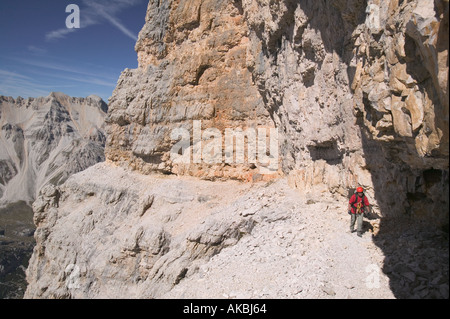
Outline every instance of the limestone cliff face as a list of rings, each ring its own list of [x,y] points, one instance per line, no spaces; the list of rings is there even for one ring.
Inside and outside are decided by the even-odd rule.
[[[379,245],[387,255],[400,250],[399,256],[384,259],[385,270],[396,296],[448,296],[448,258],[422,268],[422,261],[431,260],[429,256],[415,252],[427,250],[413,228],[408,228],[416,246],[389,246],[399,235],[387,232],[386,222],[392,217],[408,216],[408,221],[423,219],[431,232],[448,221],[448,1],[344,0],[327,1],[265,0],[150,0],[145,23],[136,46],[139,68],[122,72],[110,102],[107,119],[106,162],[74,175],[63,186],[45,189],[34,205],[37,243],[27,274],[29,285],[25,297],[139,297],[188,296],[203,279],[202,265],[226,248],[226,262],[219,257],[212,264],[233,264],[233,247],[240,245],[243,252],[268,242],[290,239],[282,257],[288,267],[275,278],[271,274],[263,278],[288,283],[295,268],[311,265],[309,258],[293,257],[294,251],[323,249],[326,261],[333,250],[346,267],[331,270],[321,278],[308,278],[312,286],[349,277],[372,262],[364,244],[370,242]],[[170,157],[171,148],[179,139],[171,134],[177,127],[193,131],[193,120],[202,120],[202,129],[215,128],[222,134],[226,128],[276,127],[279,135],[280,170],[286,177],[272,184],[247,184],[234,181],[212,182],[171,175],[189,175],[209,179],[255,180],[258,164],[201,163],[177,164]],[[363,186],[381,219],[374,241],[357,242],[343,231],[348,188]],[[269,269],[275,260],[267,261],[261,248],[249,268]],[[439,269],[444,269],[439,280],[421,280]],[[349,259],[359,264],[354,273],[346,274]],[[311,245],[297,246],[297,235],[312,241]],[[301,214],[309,214],[313,223],[300,224]],[[406,253],[415,264],[409,268],[402,265]],[[298,287],[290,287],[285,296],[299,296]],[[445,244],[435,258],[449,256]],[[316,260],[310,272],[316,274],[322,261]],[[240,240],[251,233],[262,235],[247,240],[246,244]],[[360,286],[366,297],[373,297],[374,292]],[[267,296],[280,297],[279,290],[274,288]],[[323,291],[300,296],[324,297]],[[188,140],[193,151],[196,141],[191,135]],[[283,183],[287,181],[292,188],[288,191]],[[187,285],[176,286],[186,278]],[[440,294],[429,293],[430,286]],[[327,231],[320,227],[329,222]],[[393,272],[406,273],[396,277]]]
[[[435,215],[449,204],[436,196],[436,189],[448,188],[448,1],[414,1],[410,2],[349,0],[323,2],[286,0],[277,2],[263,1],[199,1],[150,1],[145,23],[136,46],[139,63],[139,69],[124,71],[111,98],[106,153],[107,159],[146,174],[152,171],[190,175],[213,179],[219,177],[249,180],[258,171],[254,164],[211,164],[205,163],[175,164],[170,157],[170,150],[179,138],[170,135],[175,128],[186,128],[190,133],[191,151],[195,152],[197,140],[192,137],[194,120],[202,120],[202,129],[217,128],[223,134],[225,128],[277,127],[279,135],[280,166],[292,185],[305,192],[330,191],[346,194],[348,189],[361,184],[367,189],[380,213],[395,215],[406,213],[422,214],[430,204]]]
[[[433,215],[439,223],[448,220],[448,57],[448,1],[280,1],[276,3],[269,1],[243,1],[244,14],[250,29],[250,51],[253,59],[249,66],[255,78],[266,107],[283,134],[281,153],[284,171],[290,176],[291,183],[302,190],[326,189],[343,193],[350,187],[363,185],[376,200],[381,214],[393,216],[405,213],[416,215]]]
[[[355,93],[355,115],[359,118],[375,140],[386,146],[393,145],[390,158],[397,158],[413,169],[448,169],[448,27],[448,1],[420,1],[400,4],[396,1],[369,2],[368,8],[369,12],[364,27],[355,33],[354,58],[356,68],[351,87]]]
[[[174,176],[148,176],[104,163],[100,163],[78,174],[72,175],[64,185],[57,187],[49,185],[44,188],[40,197],[33,205],[35,222],[38,227],[35,236],[37,243],[27,271],[27,279],[30,283],[24,298],[157,298],[169,291],[187,275],[196,272],[199,266],[226,247],[234,244],[252,229],[254,210],[244,214],[237,208],[250,200],[261,208],[269,202],[267,197],[264,201],[248,194],[252,185],[231,181],[216,183],[194,179],[178,179]]]
[[[375,2],[368,2],[366,21],[362,29],[354,33],[355,42],[354,53],[355,73],[352,82],[357,122],[362,127],[363,140],[367,155],[371,156],[370,152],[380,150],[383,155],[383,161],[376,156],[367,162],[375,186],[378,190],[378,197],[384,211],[393,210],[397,213],[408,213],[414,217],[428,217],[435,223],[448,223],[448,158],[449,154],[448,73],[448,15],[449,5],[448,1],[419,1],[413,2],[385,1]]]
[[[108,138],[106,148],[106,158],[116,163],[120,163],[144,173],[157,170],[166,173],[186,174],[208,178],[216,178],[221,177],[243,179],[250,179],[255,169],[254,165],[248,164],[224,165],[222,160],[214,164],[209,164],[204,161],[190,165],[182,165],[174,164],[170,157],[171,148],[179,138],[170,135],[175,128],[185,128],[190,132],[191,150],[196,147],[197,142],[193,137],[193,120],[202,120],[201,129],[215,128],[222,134],[226,128],[238,128],[242,129],[273,126],[247,66],[248,30],[242,14],[232,1],[151,1],[149,4],[145,23],[136,45],[139,63],[139,69],[124,71],[110,100],[108,119]]]
[[[352,54],[352,32],[363,20],[365,7],[363,1],[242,1],[246,20],[250,29],[250,51],[253,58],[249,64],[267,108],[281,132],[280,150],[283,170],[289,176],[291,183],[304,192],[312,191],[318,193],[328,190],[346,195],[348,187],[353,187],[358,183],[370,186],[370,175],[363,171],[364,157],[361,140],[360,127],[356,125],[353,113],[353,93],[350,87],[349,64]]]
[[[104,119],[107,109],[106,105],[98,96],[90,96],[86,98],[73,98],[61,93],[52,93],[48,96],[28,99],[6,97],[0,96],[0,203],[12,202],[21,200],[30,203],[36,198],[41,187],[48,183],[57,184],[63,183],[70,175],[80,171],[104,159],[103,149],[105,141],[104,128]]]

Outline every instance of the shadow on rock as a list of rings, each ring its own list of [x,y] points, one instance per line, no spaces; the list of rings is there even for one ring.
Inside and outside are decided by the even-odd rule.
[[[385,255],[384,265],[382,271],[389,277],[391,289],[396,297],[404,299],[407,298],[425,299],[449,298],[449,265],[448,232],[435,228],[430,228],[429,225],[422,225],[416,221],[403,218],[383,218],[381,223],[379,232],[374,238],[374,242],[377,246],[381,247]]]
[[[379,220],[368,218],[370,224],[376,225],[378,229],[372,229],[374,243],[382,249],[385,257],[382,271],[389,277],[390,287],[396,298],[406,299],[413,298],[422,299],[449,298],[449,252],[448,231],[449,217],[448,192],[448,171],[442,170],[434,170],[433,179],[429,179],[429,170],[413,170],[400,162],[387,159],[385,149],[389,147],[373,140],[362,130],[364,152],[366,153],[367,168],[371,173],[375,199],[378,204]]]

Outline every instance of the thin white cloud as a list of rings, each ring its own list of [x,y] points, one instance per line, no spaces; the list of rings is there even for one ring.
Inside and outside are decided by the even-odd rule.
[[[76,88],[80,85],[75,83],[88,84],[88,87],[97,87],[97,90],[103,90],[98,87],[105,87],[105,93],[101,95],[103,98],[107,97],[114,88],[117,82],[117,75],[112,72],[98,68],[92,69],[92,66],[80,67],[73,67],[67,62],[66,66],[64,61],[61,63],[39,59],[28,59],[13,57],[7,57],[7,59],[13,60],[27,66],[26,69],[26,75],[20,73],[12,70],[0,69],[0,95],[29,97],[46,96],[52,91],[65,91],[66,88]],[[45,76],[45,83],[41,81],[43,73]]]
[[[0,95],[16,97],[20,96],[26,98],[31,97],[46,96],[51,92],[58,91],[67,92],[68,89],[78,88],[78,85],[73,82],[78,82],[88,84],[88,88],[93,86],[91,85],[102,86],[106,89],[104,90],[98,87],[96,89],[97,95],[102,97],[106,102],[115,85],[111,82],[104,81],[100,79],[77,77],[69,77],[54,75],[55,78],[60,78],[56,81],[50,82],[46,84],[39,82],[39,78],[33,79],[29,77],[20,75],[16,76],[12,76],[9,71],[1,70],[0,73]],[[85,89],[81,88],[81,92],[86,92],[77,95],[84,96],[92,94],[89,89]],[[63,83],[60,79],[68,80],[72,82],[69,84],[60,84]],[[102,94],[98,92],[103,91]]]
[[[30,77],[15,73],[3,70],[0,70],[0,94],[2,95],[18,97],[17,96],[27,97],[46,96],[51,91],[53,91],[57,88],[61,88],[74,87],[71,85],[46,85],[41,83],[37,83],[35,80]]]
[[[46,40],[53,40],[58,39],[65,38],[66,35],[72,32],[76,31],[76,29],[72,28],[61,28],[47,33],[45,36]]]
[[[106,81],[96,78],[87,78],[73,77],[61,76],[61,78],[63,78],[67,80],[70,80],[79,82],[83,83],[92,84],[109,87],[114,88],[116,85],[116,81]]]
[[[124,9],[133,6],[141,2],[142,0],[112,0],[107,1],[103,0],[84,0],[83,3],[85,7],[80,9],[81,28],[85,28],[97,24],[99,24],[106,20],[127,36],[137,42],[137,36],[124,25],[116,15]],[[54,40],[64,38],[70,33],[79,29],[74,28],[62,28],[47,33],[45,36],[47,40]]]
[[[47,50],[43,48],[32,45],[30,45],[27,47],[28,51],[29,51],[34,54],[41,55],[46,54],[47,52]]]
[[[67,72],[80,75],[93,77],[98,78],[102,78],[105,80],[109,80],[114,81],[113,84],[117,80],[116,75],[112,75],[102,74],[98,72],[92,72],[84,70],[81,68],[75,68],[65,65],[53,62],[42,61],[20,58],[10,58],[13,60],[25,64],[32,66],[49,70],[59,71],[67,73]]]
[[[0,69],[0,76],[4,78],[8,77],[11,78],[32,79],[30,77],[14,72],[9,71]]]
[[[116,18],[110,15],[104,11],[99,11],[101,15],[105,17],[109,22],[115,26],[122,32],[127,36],[134,40],[135,42],[139,38],[128,29]]]

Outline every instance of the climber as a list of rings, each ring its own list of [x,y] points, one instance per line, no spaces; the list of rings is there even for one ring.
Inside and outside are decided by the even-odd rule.
[[[350,228],[350,232],[354,233],[354,226],[357,221],[357,235],[362,238],[362,233],[363,217],[365,210],[368,214],[369,210],[369,203],[367,198],[364,194],[364,191],[362,187],[358,187],[355,194],[352,195],[349,201],[348,210],[351,216]]]

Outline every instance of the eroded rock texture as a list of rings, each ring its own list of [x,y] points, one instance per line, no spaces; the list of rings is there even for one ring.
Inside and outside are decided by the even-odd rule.
[[[169,291],[186,276],[197,271],[199,266],[224,248],[235,244],[241,237],[250,232],[254,224],[252,213],[242,216],[236,205],[248,202],[248,198],[239,198],[239,194],[246,194],[252,185],[231,181],[216,183],[194,179],[178,179],[174,176],[148,176],[103,163],[99,163],[78,174],[72,175],[67,182],[59,187],[49,185],[43,188],[40,197],[33,203],[34,221],[37,226],[35,236],[37,243],[27,271],[28,288],[24,298],[157,298]],[[232,205],[237,198],[238,203]]]
[[[174,128],[186,128],[189,132],[192,147],[198,142],[193,137],[193,120],[202,120],[202,130],[213,128],[222,134],[226,128],[272,127],[271,121],[246,65],[248,44],[247,27],[242,14],[232,1],[196,1],[150,1],[146,17],[146,22],[140,34],[136,46],[139,63],[139,69],[123,71],[110,102],[110,111],[108,115],[108,138],[106,150],[106,158],[114,162],[123,164],[146,174],[155,170],[166,173],[185,174],[214,179],[220,177],[243,179],[251,178],[256,168],[250,163],[224,165],[223,159],[211,165],[202,160],[191,165],[178,165],[173,163],[169,154],[172,147],[179,138],[170,136]]]
[[[355,1],[351,3],[323,1],[243,1],[246,19],[251,31],[251,49],[253,60],[249,66],[258,84],[259,92],[264,98],[265,104],[281,132],[280,150],[284,172],[290,175],[291,183],[304,191],[317,191],[330,190],[345,193],[348,187],[357,183],[369,184],[370,175],[361,171],[364,161],[364,153],[361,147],[360,129],[353,115],[353,97],[348,72],[348,66],[352,53],[351,36],[353,31],[364,18],[364,5]]]
[[[145,23],[136,46],[140,68],[123,72],[111,99],[107,122],[106,162],[74,175],[63,186],[44,188],[34,206],[37,244],[27,274],[29,284],[26,297],[56,298],[73,297],[178,297],[205,296],[201,281],[208,277],[211,284],[206,292],[224,293],[239,270],[230,266],[229,278],[216,271],[217,277],[203,265],[232,265],[248,259],[245,254],[253,252],[251,265],[247,265],[235,284],[247,294],[226,292],[226,297],[247,296],[330,298],[334,296],[353,297],[351,290],[360,291],[355,297],[411,297],[448,298],[448,233],[436,228],[448,223],[448,1],[344,0],[327,1],[217,0],[150,0]],[[228,181],[215,182],[152,173],[190,175],[210,179],[252,180],[259,165],[216,163],[175,164],[170,157],[170,150],[177,141],[170,133],[176,128],[193,129],[193,120],[202,120],[202,129],[218,129],[275,126],[279,133],[280,170],[294,190],[285,188],[285,180],[256,184]],[[367,236],[360,241],[344,230],[348,189],[362,184],[381,221],[364,226],[372,229],[373,239]],[[361,284],[367,276],[364,268],[373,264],[388,277],[380,290],[371,290]],[[306,286],[298,285],[289,277],[309,268]],[[265,276],[253,270],[277,268]],[[267,282],[267,290],[253,283]],[[357,266],[349,273],[348,260]],[[335,289],[329,285],[334,281],[340,285]],[[349,279],[359,278],[356,283],[345,282]],[[429,240],[423,240],[424,228]],[[269,250],[255,249],[267,245]],[[254,282],[241,278],[257,278]],[[313,254],[317,247],[322,254]]]
[[[437,220],[445,219],[442,206],[448,211],[448,202],[436,195],[436,188],[448,192],[448,1],[293,1],[150,1],[145,23],[136,46],[140,68],[123,71],[110,103],[106,158],[146,174],[152,171],[191,175],[206,178],[233,178],[251,180],[258,167],[248,162],[241,164],[195,162],[192,155],[189,165],[173,163],[169,153],[179,137],[170,136],[175,128],[186,128],[190,133],[190,150],[195,154],[198,141],[192,137],[194,119],[202,121],[202,129],[217,128],[223,136],[225,128],[276,127],[279,133],[280,169],[289,177],[291,184],[305,192],[330,190],[342,194],[359,184],[366,188],[382,214],[400,215],[404,213],[423,214],[431,206]]]
[[[80,171],[104,159],[104,146],[105,142],[104,127],[104,120],[107,110],[106,104],[98,96],[90,96],[86,98],[73,98],[61,93],[52,93],[46,97],[22,99],[0,96],[0,193],[0,203],[6,203],[18,201],[25,201],[31,204],[37,196],[41,187],[48,183],[57,185],[63,183],[70,175]]]
[[[383,215],[400,215],[404,213],[433,216],[435,221],[448,223],[448,74],[448,1],[249,1],[243,0],[244,15],[250,29],[250,50],[254,60],[249,64],[267,109],[282,132],[281,155],[284,172],[290,175],[291,183],[303,190],[328,190],[342,192],[359,184],[365,187],[376,200]]]

